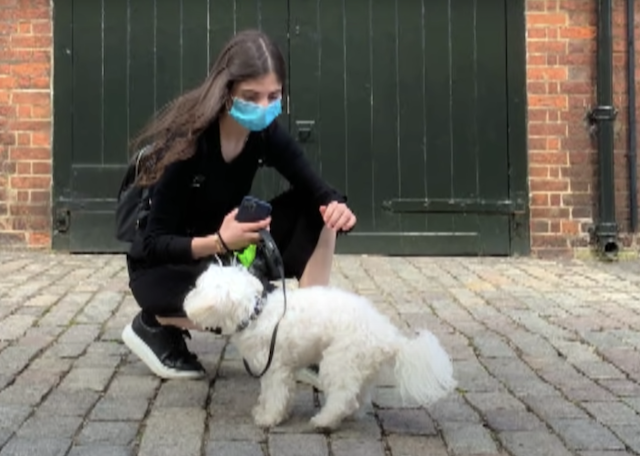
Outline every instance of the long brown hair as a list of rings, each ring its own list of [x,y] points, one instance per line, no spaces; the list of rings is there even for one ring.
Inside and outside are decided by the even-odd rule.
[[[131,143],[132,150],[136,151],[145,146],[152,146],[141,162],[139,185],[149,185],[158,180],[166,167],[173,162],[191,157],[196,151],[198,137],[221,113],[230,97],[234,84],[259,77],[273,72],[284,87],[286,76],[286,65],[281,52],[265,33],[256,30],[245,30],[234,35],[223,48],[208,75],[201,85],[179,96],[164,107],[145,127]]]

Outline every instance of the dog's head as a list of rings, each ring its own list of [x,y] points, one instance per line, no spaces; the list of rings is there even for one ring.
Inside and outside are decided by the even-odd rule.
[[[204,328],[219,328],[225,336],[233,334],[242,323],[247,321],[253,313],[257,302],[262,298],[263,284],[242,265],[223,266],[219,265],[212,265],[197,279],[195,287],[187,295],[184,302],[184,309],[188,318],[198,325]]]

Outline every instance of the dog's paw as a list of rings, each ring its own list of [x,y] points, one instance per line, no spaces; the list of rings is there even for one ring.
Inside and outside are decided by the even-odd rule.
[[[282,418],[273,414],[268,413],[261,408],[257,407],[253,411],[252,416],[253,414],[254,424],[258,427],[264,429],[269,429],[277,426],[282,420]]]
[[[311,426],[317,430],[325,432],[329,432],[335,430],[339,424],[333,420],[327,419],[325,415],[319,414],[311,418],[310,422]]]

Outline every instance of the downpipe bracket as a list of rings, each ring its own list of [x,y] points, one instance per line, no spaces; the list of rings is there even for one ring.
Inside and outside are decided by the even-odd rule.
[[[590,125],[589,132],[592,136],[596,135],[598,131],[598,125],[602,122],[613,122],[617,119],[618,111],[614,106],[604,105],[600,105],[592,108],[587,114],[587,119]]]

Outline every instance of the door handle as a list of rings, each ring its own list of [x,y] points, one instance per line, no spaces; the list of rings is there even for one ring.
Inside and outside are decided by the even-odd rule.
[[[296,120],[295,122],[297,133],[298,140],[301,142],[307,142],[310,138],[315,125],[315,120]]]

